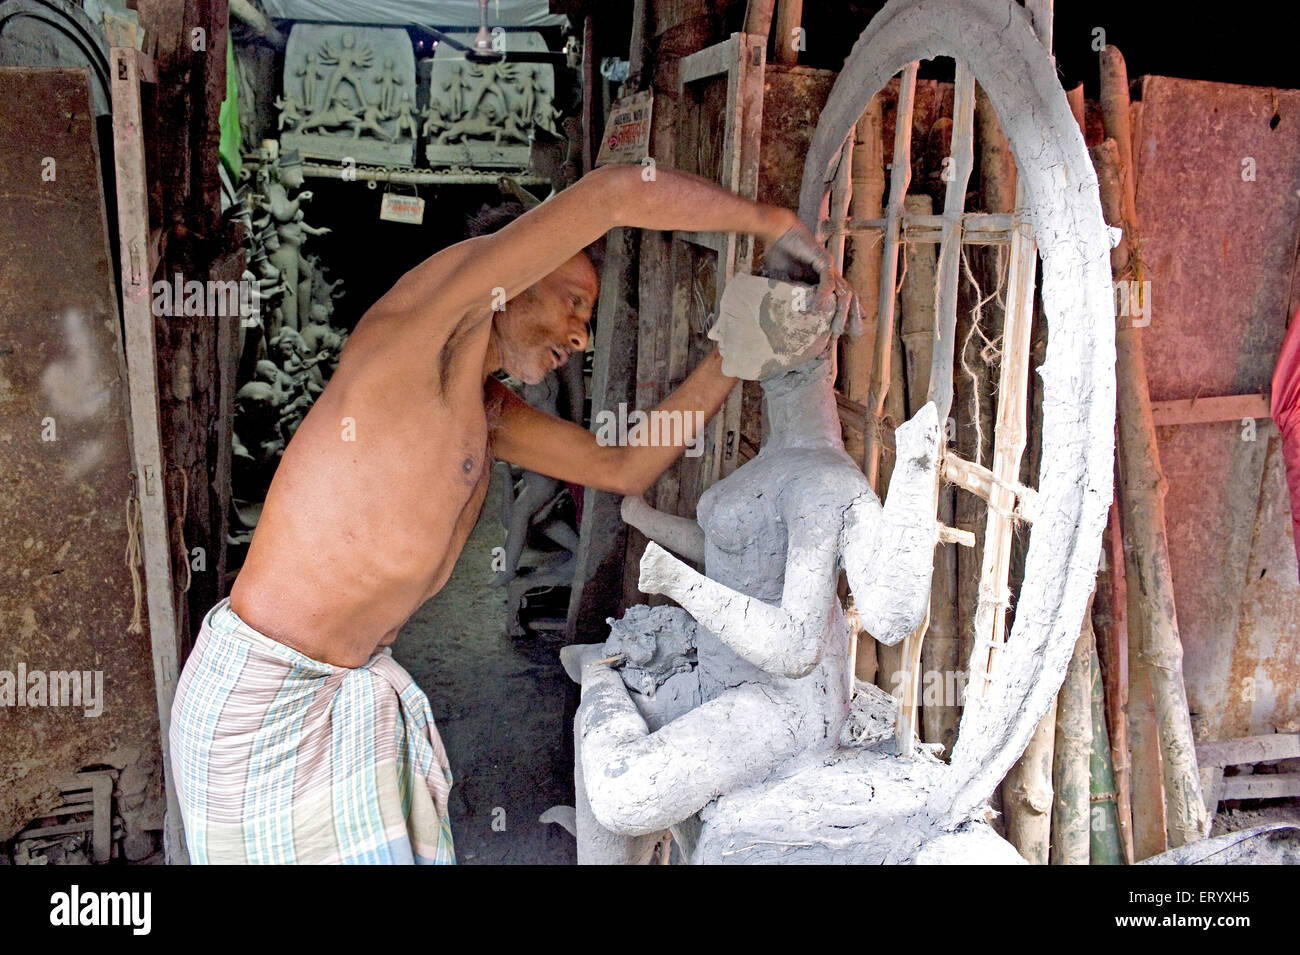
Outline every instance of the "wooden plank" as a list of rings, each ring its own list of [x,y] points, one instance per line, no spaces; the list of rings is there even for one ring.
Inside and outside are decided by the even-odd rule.
[[[1285,774],[1251,775],[1224,777],[1222,785],[1221,800],[1243,799],[1263,799],[1286,798],[1300,796],[1300,773],[1289,773]]]
[[[725,75],[726,103],[724,110],[723,151],[717,177],[718,184],[752,200],[757,196],[765,40],[737,32],[724,42],[684,58],[681,66],[683,107],[689,111],[697,104],[687,88],[690,83]],[[739,462],[739,442],[743,391],[738,385],[728,397],[707,432],[698,485],[689,489],[691,499],[734,470]],[[679,238],[712,249],[717,255],[717,285],[713,307],[715,313],[723,287],[737,271],[749,271],[752,265],[753,236],[727,233],[707,237],[674,233],[674,247]],[[683,322],[689,302],[677,301],[674,308],[673,348],[668,372],[674,384],[687,374],[684,366],[690,343],[690,328]],[[681,271],[688,258],[674,253],[674,293],[680,296],[688,293],[695,270]],[[682,515],[695,505],[693,501],[667,501]],[[704,120],[697,112],[692,121]],[[666,497],[676,497],[670,489]]]
[[[735,33],[726,40],[681,58],[679,66],[679,77],[681,86],[721,74],[728,74],[737,58],[741,34]]]
[[[230,507],[231,485],[233,423],[239,358],[240,318],[217,318],[216,339],[217,358],[216,445],[216,467],[212,487],[216,502],[216,514],[223,518],[218,526],[220,532],[211,558],[216,584],[215,598],[224,598],[229,592],[226,577],[228,545],[225,518]],[[246,264],[246,255],[243,249],[239,249],[214,263],[210,273],[214,281],[239,281]]]
[[[1154,423],[1158,426],[1210,423],[1225,421],[1237,421],[1270,417],[1268,394],[1237,395],[1158,401],[1151,402]]]
[[[607,239],[594,327],[594,364],[591,384],[592,420],[602,411],[617,411],[618,404],[632,405],[635,399],[638,288],[637,253],[639,239],[638,230],[621,228],[612,230]],[[584,490],[582,516],[566,628],[566,643],[600,642],[607,636],[606,617],[618,616],[623,608],[623,563],[628,531],[620,516],[621,496],[589,487]]]
[[[1300,757],[1300,733],[1279,733],[1231,740],[1201,742],[1196,745],[1197,762],[1201,766],[1222,766],[1262,762]]]
[[[157,83],[157,71],[153,58],[136,49],[135,54],[135,71],[139,82]]]
[[[883,247],[878,309],[877,335],[874,352],[871,392],[868,404],[870,414],[877,422],[883,415],[886,394],[891,377],[892,341],[894,334],[898,260],[905,197],[911,177],[911,135],[918,63],[913,61],[901,74],[895,121],[895,132]],[[880,439],[875,427],[865,430],[864,455],[862,469],[870,484],[879,494],[879,471]]]
[[[742,196],[757,201],[759,184],[766,68],[765,58],[766,36],[758,37],[740,34],[735,82],[737,87],[737,110],[741,123],[739,133],[739,159],[735,189]],[[737,237],[735,269],[742,272],[752,272],[756,238],[751,234],[744,234]]]
[[[757,199],[760,162],[766,38],[736,33],[736,57],[730,82],[729,96],[736,125],[728,144],[734,149],[733,178],[727,185],[741,196],[753,200]],[[739,453],[743,399],[743,388],[738,384],[729,395],[719,414],[721,446],[715,481],[732,474],[740,462]],[[748,233],[735,236],[735,244],[725,272],[727,280],[739,272],[749,273],[753,268],[754,236]],[[725,282],[718,289],[715,313],[720,305],[720,298]],[[704,490],[713,482],[703,485]]]
[[[719,255],[725,255],[732,243],[728,233],[688,231],[674,231],[673,238],[696,245],[709,250]]]
[[[167,862],[177,864],[187,861],[170,760],[170,714],[179,673],[178,621],[173,588],[170,542],[159,419],[157,370],[150,279],[144,267],[149,238],[147,194],[139,72],[140,54],[136,49],[113,47],[110,52],[117,209],[122,265],[122,293],[135,471],[140,504],[142,548],[167,803],[164,837]]]
[[[97,864],[107,864],[111,858],[113,818],[112,805],[112,795],[114,787],[113,775],[108,772],[100,771],[91,774],[92,800],[93,809],[92,850],[93,861]]]

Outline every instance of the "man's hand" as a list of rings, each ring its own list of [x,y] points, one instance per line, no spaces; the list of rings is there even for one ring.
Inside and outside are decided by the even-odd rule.
[[[764,263],[769,268],[792,273],[797,262],[809,267],[818,274],[819,286],[814,308],[818,311],[829,308],[834,298],[835,308],[831,329],[832,335],[841,335],[847,323],[849,335],[857,336],[862,333],[862,310],[856,293],[839,272],[834,267],[830,256],[801,222],[786,230],[765,252]]]

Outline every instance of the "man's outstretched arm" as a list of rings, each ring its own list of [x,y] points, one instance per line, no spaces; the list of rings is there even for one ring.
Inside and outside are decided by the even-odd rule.
[[[494,444],[494,455],[517,466],[566,481],[626,495],[641,495],[680,456],[688,445],[684,442],[674,445],[602,446],[593,433],[573,423],[532,408],[502,384],[489,379],[490,395],[502,403]],[[679,387],[653,410],[661,412],[681,412],[681,419],[694,423],[695,411],[703,412],[703,420],[710,420],[739,380],[722,374],[720,356],[715,348]]]
[[[704,178],[669,168],[656,168],[653,181],[643,180],[641,166],[613,164],[596,169],[574,184],[492,234],[465,240],[440,252],[406,274],[395,288],[394,307],[414,307],[438,303],[440,312],[490,311],[495,289],[502,289],[507,300],[545,277],[611,229],[620,226],[659,230],[728,231],[755,234],[772,243],[792,229],[803,230],[796,215],[790,210],[758,203],[729,191]]]

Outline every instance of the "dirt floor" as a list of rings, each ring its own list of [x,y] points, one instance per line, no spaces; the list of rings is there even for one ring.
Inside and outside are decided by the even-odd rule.
[[[540,823],[537,818],[552,805],[573,805],[570,727],[564,716],[571,685],[558,660],[559,639],[515,640],[506,636],[506,590],[490,588],[492,549],[504,545],[505,532],[499,520],[501,486],[494,475],[479,523],[473,531],[447,586],[412,617],[393,646],[394,658],[406,668],[427,695],[454,774],[450,805],[457,860],[463,864],[572,864],[577,860],[574,838],[557,825]]]

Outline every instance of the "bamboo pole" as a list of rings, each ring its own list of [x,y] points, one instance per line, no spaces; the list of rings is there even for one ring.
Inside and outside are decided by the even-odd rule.
[[[881,266],[880,235],[859,234],[848,235],[845,274],[851,286],[859,292],[863,323],[862,333],[858,337],[842,336],[839,340],[839,389],[847,397],[864,405],[869,405],[879,309],[879,297],[870,293],[880,288]],[[878,94],[872,99],[854,127],[850,169],[850,219],[880,218],[885,189],[881,102]],[[862,630],[855,641],[855,676],[874,683],[878,669],[876,640]],[[845,429],[845,450],[856,462],[864,459],[865,443],[863,432]]]
[[[1085,613],[1079,636],[1058,697],[1053,766],[1053,797],[1051,863],[1055,865],[1086,865],[1089,861],[1090,837],[1090,753],[1092,745],[1091,706],[1091,669],[1092,631],[1089,613]]]
[[[842,336],[839,341],[840,354],[839,381],[841,392],[851,399],[865,405],[869,402],[879,308],[878,296],[870,294],[880,287],[881,261],[879,235],[855,234],[849,236],[846,277],[850,285],[859,292],[863,322],[863,333],[856,337]],[[879,94],[872,99],[855,126],[850,175],[851,180],[850,219],[873,219],[881,216],[885,185],[881,104]],[[845,436],[845,449],[855,461],[862,461],[864,449],[863,435],[849,431]]]
[[[1066,93],[1067,102],[1086,142],[1087,137],[1086,118],[1086,104],[1083,84],[1081,83]]]
[[[778,0],[776,7],[775,22],[774,55],[777,62],[786,65],[797,65],[799,50],[796,31],[800,28],[802,16],[802,0]]]
[[[890,357],[888,365],[891,380],[885,393],[882,407],[883,421],[878,420],[878,430],[882,427],[892,430],[906,419],[906,369],[902,340],[895,328],[888,343]],[[878,663],[877,684],[897,696],[902,703],[909,695],[908,645],[910,637],[892,646],[876,643],[876,652]],[[891,450],[885,450],[878,458],[878,493],[882,501],[886,496],[895,462],[895,453]],[[910,714],[904,713],[899,722],[900,727],[910,719]]]
[[[936,339],[933,346],[932,365],[927,398],[935,403],[941,421],[950,415],[952,405],[958,292],[961,283],[962,221],[965,211],[968,184],[974,160],[975,78],[965,63],[958,58],[955,71],[952,133],[949,149],[950,157],[944,201],[944,229],[938,253],[936,300]]]
[[[901,228],[905,198],[911,178],[911,140],[914,97],[918,63],[912,63],[901,73],[895,120],[896,124],[886,221],[881,258],[881,280],[879,284],[878,317],[873,355],[869,408],[873,415],[864,439],[863,471],[878,495],[884,499],[892,467],[892,457],[882,468],[881,455],[881,418],[889,418],[896,426],[903,411],[902,345],[895,326],[897,281]],[[907,693],[897,680],[904,672],[903,644],[888,647],[877,643],[876,652],[878,661],[877,684],[902,699]]]
[[[1117,505],[1112,504],[1103,542],[1103,551],[1092,615],[1104,696],[1105,715],[1112,773],[1115,779],[1116,811],[1120,845],[1125,863],[1132,864],[1134,860],[1127,705],[1128,689],[1125,654],[1127,645],[1123,604],[1123,557],[1119,530]],[[1081,82],[1067,93],[1067,100],[1082,135],[1087,139],[1085,89]]]
[[[1149,616],[1140,605],[1140,586],[1132,578],[1131,549],[1134,545],[1133,535],[1125,529],[1123,538],[1128,677],[1128,725],[1131,760],[1131,787],[1134,853],[1135,862],[1168,849],[1165,802],[1162,778],[1162,765],[1149,662],[1142,652],[1149,639],[1145,633],[1149,625]],[[1110,221],[1120,221],[1122,206],[1117,149],[1113,140],[1108,139],[1092,149],[1093,162],[1097,170],[1104,212]],[[1127,236],[1112,252],[1112,269],[1128,268]],[[1122,477],[1116,477],[1120,529],[1127,521],[1127,511],[1122,502]]]
[[[1205,814],[1182,668],[1182,655],[1165,531],[1164,508],[1165,481],[1161,467],[1147,384],[1141,329],[1123,321],[1117,329],[1117,400],[1119,427],[1120,495],[1124,531],[1132,540],[1125,549],[1130,621],[1143,616],[1137,655],[1147,665],[1157,719],[1165,789],[1166,825],[1170,846],[1177,847],[1203,838]],[[1113,216],[1115,198],[1124,202],[1121,220],[1109,219],[1124,228],[1125,237],[1111,255],[1118,277],[1141,281],[1140,238],[1130,131],[1130,108],[1126,67],[1118,49],[1109,45],[1101,53],[1102,110],[1108,136],[1115,137],[1115,170],[1122,188],[1105,212]]]
[[[1105,696],[1098,657],[1096,635],[1090,643],[1090,666],[1092,743],[1090,749],[1090,865],[1117,865],[1123,862],[1119,829],[1116,790],[1105,712]]]
[[[1053,801],[1053,764],[1058,703],[1054,700],[1038,725],[1024,753],[1006,777],[1002,789],[1007,838],[1029,863],[1039,865],[1048,865]]]
[[[871,398],[867,405],[875,417],[864,439],[863,472],[879,495],[883,490],[879,470],[881,442],[877,424],[885,409],[886,394],[892,380],[893,341],[896,337],[894,325],[897,272],[904,201],[911,178],[911,140],[914,98],[918,63],[913,62],[901,73],[896,111],[896,124],[885,231],[883,240],[881,274],[878,301],[878,316],[871,382]]]
[[[921,648],[922,699],[921,730],[926,742],[940,742],[949,753],[956,739],[958,725],[956,701],[947,695],[958,665],[955,610],[956,548],[944,545],[936,549],[931,591],[929,628]],[[931,244],[919,244],[906,247],[904,274],[900,294],[900,329],[907,371],[908,416],[916,414],[928,392],[935,324],[936,248]],[[943,524],[952,525],[953,489],[946,485],[940,487],[937,519]],[[926,195],[906,196],[906,213],[928,215],[932,209],[932,200]]]
[[[1136,253],[1138,246],[1139,222],[1136,206],[1136,186],[1128,76],[1125,62],[1119,48],[1107,44],[1100,53],[1100,102],[1106,136],[1116,142],[1119,176],[1122,189],[1123,219],[1129,226],[1129,241],[1131,252]]]
[[[770,32],[773,15],[775,0],[748,0],[744,28],[746,33],[766,38]]]
[[[1131,771],[1128,725],[1127,641],[1124,632],[1123,558],[1116,505],[1112,505],[1103,542],[1103,565],[1098,574],[1097,595],[1093,609],[1093,620],[1096,637],[1112,769],[1115,781],[1117,821],[1121,849],[1125,863],[1132,864],[1134,860],[1132,820]]]

